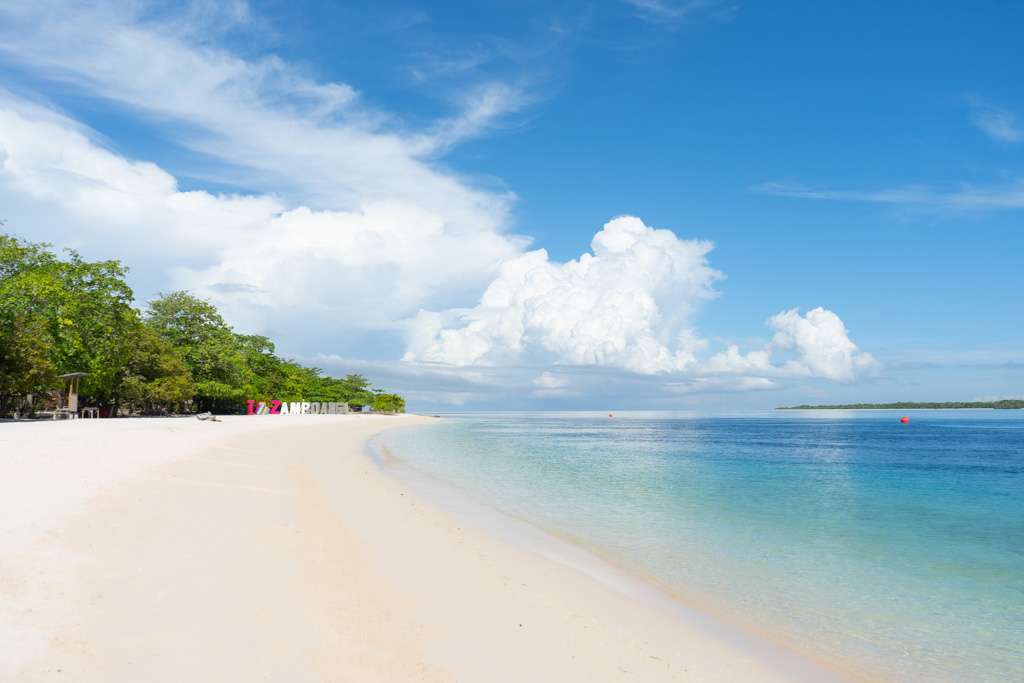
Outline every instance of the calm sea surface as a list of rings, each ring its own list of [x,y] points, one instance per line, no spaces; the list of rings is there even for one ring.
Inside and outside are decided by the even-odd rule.
[[[892,680],[1024,681],[1024,411],[914,411],[907,426],[892,412],[807,411],[736,417],[703,417],[663,414],[509,414],[454,416],[428,426],[390,432],[383,439],[395,455],[413,468],[459,487],[467,496],[561,534],[729,620],[767,631],[799,648]]]

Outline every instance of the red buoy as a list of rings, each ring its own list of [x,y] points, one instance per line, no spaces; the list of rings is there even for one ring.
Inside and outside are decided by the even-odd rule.
[[[903,416],[900,418],[900,422],[904,424],[909,423],[909,421],[910,421],[908,416]]]

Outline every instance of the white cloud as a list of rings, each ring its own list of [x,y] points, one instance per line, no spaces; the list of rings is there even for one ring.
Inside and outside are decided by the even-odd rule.
[[[708,372],[785,377],[814,377],[846,382],[852,381],[860,375],[875,371],[880,365],[871,354],[861,351],[850,338],[843,322],[834,312],[818,306],[802,316],[797,308],[778,313],[768,320],[768,324],[776,333],[767,348],[742,354],[736,345],[730,345],[726,350],[711,357],[704,366]],[[781,362],[773,362],[774,356],[780,352],[794,356]]]
[[[299,359],[333,373],[361,372],[383,387],[400,390],[405,394],[443,410],[446,406],[467,404],[497,409],[536,409],[540,405],[593,409],[621,409],[641,407],[677,409],[692,396],[700,396],[702,401],[717,401],[717,407],[729,407],[724,396],[782,389],[784,384],[776,379],[729,374],[692,377],[681,373],[639,374],[613,368],[594,366],[532,366],[526,365],[464,366],[460,367],[433,363],[397,363],[385,361],[372,361],[328,355],[317,355]]]
[[[49,225],[30,234],[81,247],[102,255],[116,254],[138,269],[160,269],[159,289],[188,288],[217,302],[235,323],[250,330],[285,327],[277,318],[305,311],[317,326],[343,325],[353,328],[389,328],[427,302],[478,289],[501,260],[517,253],[520,243],[501,234],[494,228],[473,230],[453,222],[450,217],[402,200],[368,201],[356,210],[313,210],[305,206],[289,207],[282,199],[269,195],[218,195],[203,191],[181,192],[174,177],[152,163],[130,161],[95,145],[75,123],[15,99],[0,99],[0,195],[5,205],[28,204],[23,217],[11,217],[14,229],[33,219]]]
[[[931,191],[927,186],[916,185],[899,188],[872,190],[840,190],[810,187],[794,182],[773,181],[760,184],[751,189],[756,192],[769,195],[811,199],[861,201],[867,202],[900,204],[913,203],[929,203],[935,200]]]
[[[782,312],[770,318],[769,325],[776,330],[772,345],[777,349],[795,351],[797,355],[796,364],[807,369],[808,375],[842,381],[851,381],[857,374],[877,368],[877,362],[869,353],[863,352],[850,340],[844,323],[835,312],[819,307],[809,311],[803,317],[796,308]]]
[[[570,393],[567,389],[570,383],[569,379],[565,376],[557,375],[549,371],[544,371],[534,379],[532,383],[536,387],[532,393],[536,396],[541,397],[549,397],[564,396]]]
[[[684,20],[698,13],[705,13],[714,18],[726,19],[732,16],[736,11],[738,6],[734,3],[717,0],[625,0],[626,4],[630,5],[643,17],[652,21],[665,22],[676,22]]]
[[[745,354],[741,353],[737,345],[731,344],[726,349],[710,357],[705,364],[706,371],[710,373],[732,373],[773,374],[776,369],[771,362],[771,351],[767,349],[752,351]]]
[[[533,380],[534,385],[542,389],[561,389],[568,385],[568,381],[564,378],[556,375],[548,371],[544,371]]]
[[[521,364],[614,367],[640,374],[668,374],[695,378],[677,385],[687,392],[700,388],[761,389],[776,386],[769,378],[794,377],[849,381],[878,367],[877,361],[850,340],[843,321],[834,312],[818,307],[801,316],[797,308],[781,312],[767,320],[775,335],[768,347],[743,354],[734,344],[702,361],[698,354],[708,346],[692,328],[692,316],[701,302],[716,295],[712,285],[723,276],[707,264],[710,242],[679,239],[672,231],[649,228],[637,217],[623,216],[608,222],[592,241],[592,252],[565,263],[551,262],[543,249],[507,260],[475,308],[441,312],[421,311],[409,325],[406,361],[445,364],[455,367]],[[543,372],[533,383],[542,389],[564,391],[570,380]],[[719,375],[742,375],[730,380]]]
[[[463,98],[463,109],[423,131],[407,131],[395,115],[372,108],[349,83],[319,82],[306,71],[270,54],[247,60],[203,40],[206,20],[198,24],[179,18],[155,20],[146,12],[154,3],[79,3],[62,0],[45,2],[14,0],[0,4],[0,55],[10,62],[91,97],[109,100],[160,120],[179,143],[234,166],[248,186],[267,188],[321,208],[355,208],[364,202],[399,197],[463,222],[492,226],[505,217],[509,197],[479,192],[422,162],[421,158],[481,132],[506,112],[522,107],[526,99],[510,85],[486,84]]]
[[[46,3],[13,1],[0,5],[0,60],[87,95],[128,107],[141,121],[157,120],[162,134],[222,164],[206,174],[244,183],[257,191],[229,194],[181,190],[175,176],[153,163],[132,160],[107,148],[101,136],[48,106],[0,91],[0,199],[9,228],[25,236],[77,247],[92,256],[120,258],[133,267],[142,296],[175,287],[186,287],[217,302],[234,323],[246,329],[291,333],[293,340],[315,330],[388,329],[429,302],[469,301],[490,278],[499,263],[520,253],[527,240],[505,234],[511,195],[477,190],[467,181],[433,166],[424,158],[483,130],[506,110],[522,105],[514,89],[493,85],[467,96],[465,110],[427,127],[425,132],[405,130],[395,117],[369,108],[349,84],[321,82],[272,55],[245,61],[203,39],[211,11],[243,24],[250,19],[244,2],[225,7],[194,2],[193,12],[169,18],[152,14],[150,3],[102,3],[95,7],[57,0]]]
[[[902,205],[914,205],[959,210],[982,209],[1015,209],[1024,208],[1024,179],[1018,179],[1008,183],[986,187],[980,187],[968,184],[961,184],[952,189],[938,189],[925,185],[911,185],[895,188],[860,190],[817,188],[791,182],[768,182],[752,187],[752,192],[783,197],[808,199],[861,202]]]
[[[771,379],[760,377],[744,377],[700,377],[678,381],[666,382],[664,386],[664,391],[670,394],[690,394],[714,392],[736,392],[759,391],[777,389],[779,386],[777,382]]]
[[[492,364],[528,356],[565,364],[614,366],[641,373],[680,371],[693,364],[702,345],[689,328],[689,319],[699,303],[715,295],[712,285],[722,275],[708,265],[706,257],[713,245],[706,241],[678,239],[671,231],[651,229],[638,218],[626,216],[612,220],[592,239],[592,252],[565,263],[550,262],[546,250],[535,250],[505,262],[475,308],[445,313],[423,312],[412,322],[405,360],[442,362],[454,365]]]
[[[478,135],[490,128],[506,114],[517,111],[530,104],[531,100],[523,91],[506,83],[490,82],[471,89],[459,98],[460,112],[457,116],[438,122],[430,131],[419,138],[418,152],[425,154],[441,152],[464,140]]]
[[[972,111],[972,123],[987,136],[996,141],[1015,143],[1024,141],[1024,131],[1015,115],[1008,110],[992,105],[977,97],[969,97],[968,101]]]

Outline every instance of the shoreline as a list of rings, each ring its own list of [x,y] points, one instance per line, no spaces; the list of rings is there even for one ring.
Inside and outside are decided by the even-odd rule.
[[[802,678],[747,641],[733,642],[721,632],[625,594],[581,569],[517,544],[457,517],[384,472],[364,453],[370,438],[388,428],[426,423],[433,418],[366,415],[265,419],[240,417],[212,425],[192,420],[87,421],[0,427],[0,445],[15,456],[0,461],[8,496],[0,553],[0,672],[16,681],[244,679],[262,677],[277,680],[522,680],[526,678],[617,680],[792,680]]]
[[[823,654],[801,648],[783,638],[774,636],[768,627],[717,608],[713,601],[675,589],[657,578],[626,566],[583,540],[493,506],[476,498],[470,491],[418,469],[381,442],[383,431],[368,439],[366,453],[386,475],[395,478],[424,500],[456,518],[473,524],[495,537],[591,577],[606,587],[680,619],[707,634],[756,653],[789,676],[788,680],[826,681],[879,680],[878,675],[869,676],[864,672],[829,659]]]

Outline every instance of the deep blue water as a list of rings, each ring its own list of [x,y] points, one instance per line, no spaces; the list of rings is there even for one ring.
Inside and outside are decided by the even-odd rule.
[[[795,648],[892,680],[1024,680],[1024,411],[913,411],[908,425],[900,425],[897,413],[822,411],[734,417],[550,414],[452,416],[433,425],[388,433],[385,439],[392,451],[411,466],[458,486],[475,499],[567,536],[721,617],[770,633]]]

